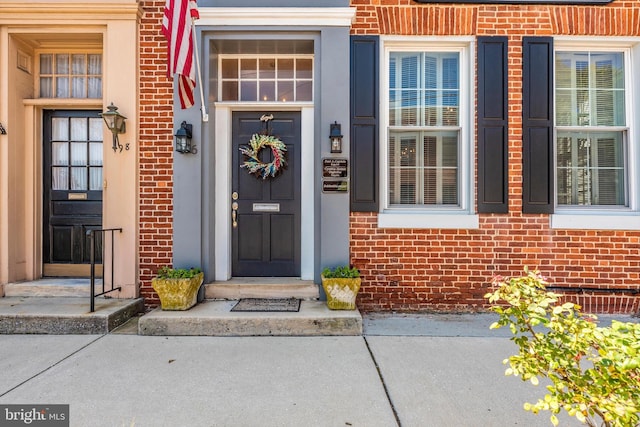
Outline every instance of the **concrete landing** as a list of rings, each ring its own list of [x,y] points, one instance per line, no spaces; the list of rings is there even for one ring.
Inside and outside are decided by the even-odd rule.
[[[47,278],[38,280],[5,284],[4,293],[6,297],[86,297],[88,301],[90,293],[90,279],[86,278]],[[102,286],[102,279],[96,279],[96,290],[100,290]]]
[[[144,310],[143,299],[115,299],[95,298],[95,312],[90,312],[90,302],[88,298],[66,297],[5,297],[0,299],[0,334],[105,334],[124,323],[131,317]]]
[[[194,336],[317,336],[362,335],[362,317],[358,310],[329,310],[324,301],[301,301],[300,312],[230,312],[237,301],[206,300],[187,311],[163,311],[159,308],[141,317],[138,326],[138,334],[143,335]]]

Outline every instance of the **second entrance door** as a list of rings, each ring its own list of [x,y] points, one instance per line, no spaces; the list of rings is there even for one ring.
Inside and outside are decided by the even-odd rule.
[[[286,167],[274,177],[261,178],[251,174],[241,166],[245,160],[245,156],[240,152],[240,148],[247,145],[253,134],[265,131],[265,123],[260,120],[265,112],[233,112],[232,138],[233,142],[232,153],[232,203],[238,203],[230,214],[234,215],[234,225],[232,231],[232,276],[300,276],[300,193],[301,189],[300,176],[300,150],[301,140],[300,112],[284,112],[274,113],[269,125],[270,134],[278,138],[286,144]],[[259,152],[261,161],[267,163],[272,161],[272,151],[266,147]]]
[[[44,176],[43,225],[43,275],[48,276],[89,276],[90,248],[87,231],[101,229],[102,219],[103,161],[103,121],[99,115],[100,111],[59,110],[44,112],[43,134],[44,138],[43,155]],[[101,240],[96,244],[100,258]]]

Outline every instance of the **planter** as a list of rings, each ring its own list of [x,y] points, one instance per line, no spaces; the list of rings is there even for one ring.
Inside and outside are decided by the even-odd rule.
[[[191,278],[156,278],[152,279],[152,286],[159,296],[161,303],[162,310],[187,310],[195,305],[197,301],[198,291],[204,279],[204,274],[201,272]]]
[[[356,307],[356,297],[361,285],[361,278],[328,278],[322,277],[322,285],[327,297],[327,305],[329,309],[336,310],[354,310]]]

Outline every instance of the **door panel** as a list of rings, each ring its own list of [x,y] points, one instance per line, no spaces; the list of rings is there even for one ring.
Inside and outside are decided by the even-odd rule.
[[[73,242],[73,227],[69,226],[57,226],[53,225],[50,227],[52,239],[51,262],[67,263],[71,263],[73,259],[72,240]]]
[[[85,275],[89,270],[81,265],[90,263],[90,249],[88,231],[102,228],[102,128],[103,124],[98,111],[71,111],[45,111],[43,127],[43,215],[43,258],[45,275]],[[101,253],[101,240],[97,235],[96,258],[100,263]]]
[[[232,229],[232,276],[300,276],[300,270],[300,146],[300,114],[296,112],[288,112],[274,113],[274,118],[270,123],[271,134],[281,139],[287,146],[287,167],[274,178],[262,179],[250,174],[239,166],[245,161],[238,148],[246,145],[253,134],[264,131],[264,123],[259,120],[264,112],[234,112],[233,117],[233,164],[232,191],[238,193],[237,226]],[[259,153],[263,162],[271,162],[272,155],[270,149],[264,149]]]
[[[238,245],[238,259],[246,261],[262,261],[262,216],[257,215],[246,214],[242,216],[242,227],[237,227],[238,240],[242,242],[252,241],[253,244]]]
[[[293,245],[285,245],[281,244],[282,240],[295,238],[295,215],[271,215],[271,228],[277,230],[281,233],[282,237],[281,239],[272,239],[270,242],[271,260],[281,260],[285,261],[294,258],[293,248],[294,249]]]

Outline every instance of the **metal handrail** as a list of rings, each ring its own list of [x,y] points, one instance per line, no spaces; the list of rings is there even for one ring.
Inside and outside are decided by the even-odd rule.
[[[117,231],[122,233],[123,229],[121,228],[111,228],[107,229],[96,229],[87,231],[87,235],[89,236],[90,244],[90,312],[95,312],[95,297],[107,294],[114,291],[120,291],[121,287],[114,288],[114,263],[115,247],[114,232]],[[103,269],[102,276],[102,292],[97,294],[95,292],[95,285],[96,275],[95,268],[96,264],[95,259],[96,252],[95,243],[95,233],[101,233],[103,237],[101,240],[102,262]],[[111,239],[111,274],[110,289],[105,289],[104,268],[104,250],[107,233],[110,233]]]

